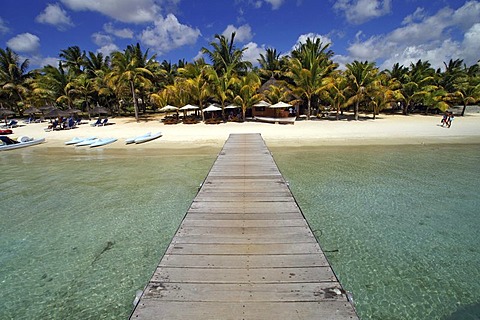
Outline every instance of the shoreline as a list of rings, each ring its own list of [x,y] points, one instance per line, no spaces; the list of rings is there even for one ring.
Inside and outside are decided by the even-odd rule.
[[[34,147],[37,148],[70,148],[81,149],[63,143],[75,137],[84,137],[95,136],[101,138],[113,137],[119,140],[115,142],[100,148],[105,149],[176,149],[221,148],[230,134],[235,133],[260,133],[269,147],[302,147],[325,146],[396,145],[427,144],[444,144],[448,143],[463,144],[480,143],[480,114],[470,114],[463,117],[456,117],[451,128],[440,127],[441,116],[409,115],[379,115],[377,119],[365,118],[358,121],[342,120],[326,120],[296,121],[294,125],[253,122],[236,123],[232,122],[213,125],[203,123],[166,125],[157,119],[136,121],[131,118],[109,118],[112,124],[102,127],[93,127],[89,125],[95,121],[85,122],[74,129],[45,132],[48,122],[25,124],[19,121],[20,126],[13,129],[12,138],[24,135],[35,138],[45,138],[46,142]],[[153,132],[162,131],[163,136],[158,139],[141,144],[125,145],[125,139],[149,132]]]

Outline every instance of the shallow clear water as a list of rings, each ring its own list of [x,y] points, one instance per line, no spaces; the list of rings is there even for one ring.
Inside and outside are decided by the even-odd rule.
[[[133,151],[54,149],[33,148],[0,154],[2,176],[0,180],[0,226],[0,319],[126,319],[131,311],[135,293],[147,283],[213,162],[216,155],[216,150],[163,154],[159,151]]]
[[[416,146],[324,147],[304,149],[271,149],[279,166],[310,224],[333,266],[334,270],[345,288],[353,293],[357,310],[362,319],[480,319],[480,237],[480,145],[424,145]]]
[[[89,150],[33,148],[0,153],[2,176],[0,180],[0,319],[125,319],[130,314],[135,293],[146,284],[213,162],[219,150],[209,149],[190,152],[150,150]],[[356,307],[362,319],[478,319],[480,312],[480,268],[479,238],[480,212],[479,145],[441,146],[350,147],[328,147],[301,149],[272,148],[275,159],[296,197],[343,285],[354,294]]]

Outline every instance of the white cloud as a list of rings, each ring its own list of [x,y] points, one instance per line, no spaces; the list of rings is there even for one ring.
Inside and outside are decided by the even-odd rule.
[[[113,43],[111,43],[103,46],[96,50],[98,52],[96,53],[101,53],[105,56],[111,55],[112,52],[118,51],[120,50],[118,46]]]
[[[108,23],[103,26],[104,31],[110,34],[112,34],[119,38],[132,39],[134,35],[134,33],[131,29],[127,28],[119,29],[114,28],[113,24],[112,23]]]
[[[320,39],[321,42],[323,46],[328,45],[326,44],[331,44],[333,43],[331,39],[328,37],[323,35],[312,33],[306,33],[308,34],[303,34],[299,36],[295,44],[292,48],[291,50],[294,50],[300,44],[306,43],[307,39],[309,38],[314,40],[315,39]]]
[[[6,45],[14,51],[23,52],[37,52],[40,47],[40,38],[35,35],[28,33],[24,33],[16,36],[7,41]]]
[[[104,46],[113,43],[113,40],[111,36],[99,32],[97,33],[92,34],[92,41],[98,46]]]
[[[249,61],[254,65],[258,65],[258,59],[260,58],[260,54],[265,54],[266,50],[265,45],[260,46],[257,44],[253,42],[249,42],[242,48],[248,48],[244,51],[243,55],[243,59],[247,61]]]
[[[284,0],[266,0],[264,1],[270,4],[271,4],[273,10],[279,9],[282,4],[283,4]]]
[[[230,39],[231,36],[234,31],[236,33],[235,38],[236,41],[244,43],[245,42],[250,41],[253,37],[252,33],[251,28],[248,24],[246,24],[237,28],[232,25],[228,25],[226,29],[223,31],[222,36],[223,34],[226,38]]]
[[[94,11],[99,12],[107,16],[123,22],[138,23],[142,23],[154,21],[158,13],[160,12],[160,8],[154,0],[137,0],[135,1],[127,0],[60,0],[72,10],[81,11]]]
[[[462,45],[463,51],[463,57],[469,66],[473,64],[480,59],[480,23],[476,23],[465,33]]]
[[[48,4],[44,11],[36,17],[36,21],[40,23],[49,24],[55,26],[58,30],[63,31],[74,25],[67,13],[63,8],[61,8],[59,4]]]
[[[169,14],[164,18],[160,16],[156,18],[155,22],[153,27],[149,27],[143,31],[140,37],[142,42],[147,45],[147,46],[157,50],[161,54],[186,45],[190,45],[196,43],[197,39],[201,34],[198,29],[179,23],[178,19],[173,14]]]
[[[9,28],[7,26],[5,21],[0,17],[0,35],[5,34],[9,31]]]
[[[347,19],[351,23],[356,24],[360,24],[372,19],[380,17],[385,15],[391,12],[391,0],[337,0],[333,6],[333,8],[344,13]]]
[[[443,62],[452,59],[463,59],[467,65],[475,64],[478,59],[480,32],[480,26],[477,19],[472,18],[480,16],[480,1],[468,1],[460,8],[456,10],[446,7],[440,10],[434,15],[426,16],[422,10],[417,9],[414,14],[404,19],[404,26],[398,28],[387,34],[371,36],[363,41],[361,32],[355,42],[348,47],[350,61],[358,60],[381,61],[381,69],[390,68],[397,62],[406,66],[420,59],[424,61],[428,60],[434,68],[442,68]],[[457,39],[452,38],[452,34],[456,34],[464,29],[463,38]]]

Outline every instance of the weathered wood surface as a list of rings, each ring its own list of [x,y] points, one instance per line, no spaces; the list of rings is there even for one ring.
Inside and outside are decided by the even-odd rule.
[[[236,134],[230,136],[208,175],[171,243],[153,275],[130,319],[354,319],[358,318],[293,197],[264,142],[259,134]]]

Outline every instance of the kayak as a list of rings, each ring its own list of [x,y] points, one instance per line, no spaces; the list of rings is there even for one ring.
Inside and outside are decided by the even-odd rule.
[[[135,143],[135,140],[141,138],[143,138],[151,135],[151,132],[150,132],[146,133],[146,134],[135,137],[128,138],[125,140],[126,144],[130,144]]]
[[[75,144],[73,145],[77,147],[83,146],[87,146],[90,145],[94,143],[98,140],[100,139],[94,138],[92,139],[86,139],[82,141]]]
[[[14,132],[10,129],[0,129],[0,134],[2,135],[6,135],[11,134]]]
[[[97,138],[96,137],[92,137],[84,138],[74,137],[74,138],[70,140],[65,142],[65,145],[70,145],[77,144],[81,142],[89,140],[93,140]]]
[[[103,139],[98,139],[94,142],[91,145],[90,143],[90,148],[102,146],[112,143],[118,140],[115,138],[105,138]]]
[[[36,139],[27,137],[26,136],[22,136],[17,139],[18,140],[13,140],[7,137],[0,137],[0,151],[16,149],[30,146],[39,144],[44,142],[45,138]]]
[[[133,141],[137,144],[143,143],[149,141],[156,139],[162,136],[162,133],[160,132],[156,132],[158,133],[151,134],[147,136],[137,138]]]

